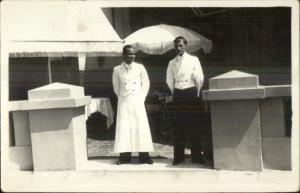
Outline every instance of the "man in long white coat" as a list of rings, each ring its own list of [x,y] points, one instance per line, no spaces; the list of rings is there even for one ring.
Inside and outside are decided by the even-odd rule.
[[[145,108],[144,102],[149,90],[150,84],[147,72],[143,65],[135,62],[135,49],[130,45],[128,45],[123,47],[123,62],[114,68],[112,79],[114,91],[118,98],[118,104],[116,128],[114,151],[116,153],[120,153],[119,159],[117,162],[118,165],[131,162],[131,152],[139,152],[139,159],[140,163],[152,164],[154,162],[150,159],[149,152],[154,151],[152,140],[151,133]]]

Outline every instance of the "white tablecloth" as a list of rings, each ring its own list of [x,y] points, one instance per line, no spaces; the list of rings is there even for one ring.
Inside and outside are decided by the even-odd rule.
[[[99,112],[105,116],[106,116],[107,120],[107,128],[111,128],[110,127],[114,121],[114,114],[112,106],[109,98],[92,98],[91,101],[91,103],[86,106],[86,118],[88,118],[92,113]]]

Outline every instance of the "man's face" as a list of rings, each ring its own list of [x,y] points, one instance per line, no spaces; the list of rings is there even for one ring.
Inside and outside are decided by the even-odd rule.
[[[135,57],[135,49],[133,48],[127,48],[123,54],[124,61],[128,64],[130,64],[134,61]]]
[[[177,55],[178,55],[182,56],[185,52],[186,50],[186,46],[183,40],[181,38],[180,40],[174,43],[174,47],[176,51]]]

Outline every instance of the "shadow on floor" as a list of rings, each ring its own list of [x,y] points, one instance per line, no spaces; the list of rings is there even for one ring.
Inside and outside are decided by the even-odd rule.
[[[112,159],[117,159],[120,157],[118,156],[90,156],[89,155],[88,160],[92,160],[105,159],[107,160]],[[151,158],[156,160],[157,159],[168,159],[167,157],[161,156],[151,156]],[[138,156],[132,156],[132,159],[138,159]]]

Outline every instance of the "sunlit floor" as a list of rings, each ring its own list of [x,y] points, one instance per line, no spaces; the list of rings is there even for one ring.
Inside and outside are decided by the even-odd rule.
[[[153,166],[157,169],[166,167],[169,168],[212,168],[212,161],[208,155],[205,159],[205,164],[195,164],[191,162],[191,158],[189,149],[185,149],[186,158],[185,162],[182,163],[177,166],[172,166],[173,152],[173,147],[170,145],[154,143],[154,152],[150,152],[150,155],[154,162]],[[93,165],[101,165],[101,163],[107,165],[111,164],[115,165],[119,155],[113,152],[113,148],[114,142],[113,140],[98,140],[88,139],[87,141],[88,151],[88,155],[89,163],[93,163]],[[126,168],[135,168],[139,165],[138,160],[138,153],[132,153],[133,158],[131,164],[125,164]],[[146,166],[148,164],[143,164],[142,163],[143,167],[150,168]],[[122,167],[117,167],[120,168]]]
[[[76,170],[68,171],[10,171],[5,173],[5,177],[1,178],[2,184],[6,184],[4,190],[11,192],[19,191],[26,192],[65,192],[126,192],[212,192],[222,192],[226,191],[233,192],[241,192],[245,191],[249,192],[256,191],[261,192],[265,191],[272,192],[288,192],[297,190],[299,181],[297,174],[291,171],[262,169],[264,171],[239,171],[217,170],[212,167],[212,160],[206,159],[206,165],[195,164],[191,162],[189,149],[186,149],[186,159],[184,163],[174,166],[172,165],[173,149],[170,144],[154,143],[154,147],[155,151],[150,154],[154,161],[153,165],[138,163],[137,155],[133,153],[133,159],[131,164],[115,165],[119,155],[113,153],[113,148],[114,140],[110,139],[105,140],[94,137],[88,137],[87,141],[88,153],[88,161]]]
[[[106,129],[105,120],[101,115],[96,114],[91,117],[87,123],[87,143],[88,157],[89,163],[94,163],[98,165],[102,163],[106,164],[110,163],[114,165],[118,158],[119,154],[113,153],[114,143],[114,124],[110,129]],[[151,124],[152,137],[153,141],[154,148],[154,152],[150,152],[150,155],[154,162],[155,167],[163,167],[178,168],[171,165],[173,158],[172,134],[170,129],[158,129],[159,124]],[[194,168],[213,168],[212,151],[212,147],[211,142],[208,136],[204,136],[205,138],[201,141],[203,149],[205,156],[205,165],[193,164],[191,161],[190,150],[188,144],[185,150],[186,158],[185,162],[179,165],[178,167],[189,167],[190,164]],[[126,164],[128,168],[134,165],[138,165],[138,153],[132,153],[133,159],[131,164]]]
[[[205,191],[222,192],[226,191],[233,192],[241,192],[245,191],[249,192],[256,191],[261,192],[265,191],[272,192],[288,192],[297,190],[299,181],[298,177],[295,172],[279,170],[263,170],[262,172],[218,170],[191,163],[189,159],[183,164],[176,166],[172,166],[170,160],[166,159],[154,159],[154,165],[133,163],[129,164],[119,165],[114,164],[115,159],[96,159],[87,161],[80,170],[68,171],[16,171],[6,172],[5,177],[0,179],[5,186],[4,190],[11,192],[19,191],[26,192],[65,192],[127,192],[201,192]]]

